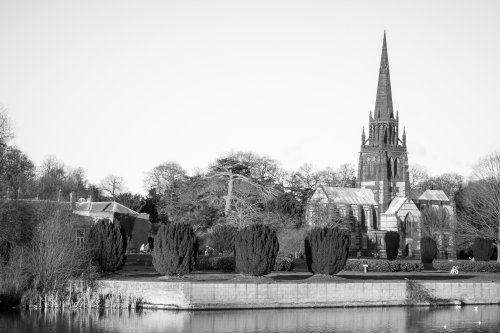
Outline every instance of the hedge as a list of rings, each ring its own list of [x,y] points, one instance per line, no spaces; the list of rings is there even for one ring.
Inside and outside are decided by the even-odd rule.
[[[458,266],[458,272],[481,272],[500,273],[500,263],[491,261],[492,262],[480,261],[461,260],[455,261],[444,261],[436,260],[432,263],[436,270],[450,271],[453,266]]]
[[[205,256],[199,256],[197,262],[196,266],[198,270],[207,271],[235,271],[235,256],[221,256],[223,257],[215,256],[211,257]]]
[[[420,261],[412,260],[382,260],[362,259],[364,260],[349,259],[345,267],[344,266],[344,271],[364,271],[363,265],[368,265],[368,271],[371,272],[419,272],[423,270],[423,265]]]

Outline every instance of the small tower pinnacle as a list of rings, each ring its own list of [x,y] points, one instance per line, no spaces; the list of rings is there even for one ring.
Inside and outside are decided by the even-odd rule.
[[[403,147],[406,147],[406,132],[405,127],[403,128],[402,141]]]
[[[361,142],[361,146],[364,147],[365,145],[365,131],[363,126],[361,141],[363,142]]]

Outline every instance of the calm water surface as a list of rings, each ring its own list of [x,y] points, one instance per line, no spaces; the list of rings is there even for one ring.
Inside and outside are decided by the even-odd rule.
[[[184,332],[216,333],[249,332],[302,332],[306,333],[327,332],[388,332],[500,332],[500,306],[466,306],[461,308],[449,307],[427,308],[365,308],[329,309],[258,310],[210,311],[183,312],[145,310],[141,311],[107,310],[102,312],[94,311],[0,312],[0,333],[29,333],[33,332],[48,333],[78,333],[151,332],[171,333]]]

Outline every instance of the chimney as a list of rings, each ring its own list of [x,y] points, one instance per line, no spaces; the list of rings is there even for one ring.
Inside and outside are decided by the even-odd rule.
[[[70,192],[70,208],[72,211],[75,210],[76,206],[75,208],[75,197],[74,192]]]

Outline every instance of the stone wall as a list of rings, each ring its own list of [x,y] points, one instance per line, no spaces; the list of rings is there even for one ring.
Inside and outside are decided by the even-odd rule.
[[[105,294],[116,294],[141,298],[144,307],[175,309],[232,309],[255,308],[296,308],[362,306],[392,306],[414,304],[426,304],[427,300],[415,299],[409,288],[409,283],[404,281],[339,282],[313,283],[237,283],[221,282],[217,283],[199,282],[136,281],[135,281],[100,280],[100,293]],[[412,282],[419,291],[423,290],[430,297],[429,301],[441,304],[453,304],[459,302],[467,304],[498,304],[500,300],[500,283],[494,282]]]

